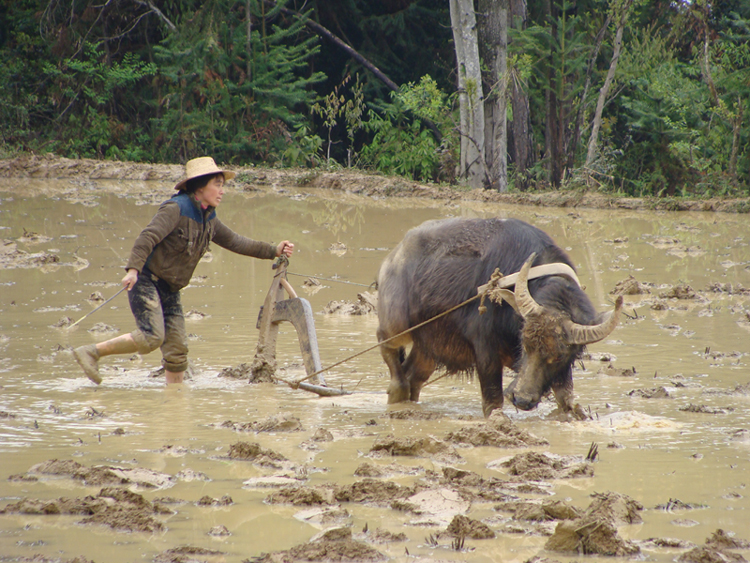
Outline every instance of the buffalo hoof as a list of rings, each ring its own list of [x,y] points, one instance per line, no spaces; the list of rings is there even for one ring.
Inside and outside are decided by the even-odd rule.
[[[388,404],[391,404],[409,401],[411,400],[411,391],[409,387],[391,384],[388,390]]]
[[[485,418],[489,418],[491,414],[495,411],[501,411],[503,404],[502,398],[498,404],[497,402],[488,404],[484,403],[483,406],[483,413]]]

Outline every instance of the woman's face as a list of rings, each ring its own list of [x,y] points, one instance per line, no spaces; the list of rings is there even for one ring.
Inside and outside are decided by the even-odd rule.
[[[224,178],[222,174],[220,174],[210,179],[207,185],[195,191],[195,199],[205,206],[217,208],[219,206],[224,192]]]

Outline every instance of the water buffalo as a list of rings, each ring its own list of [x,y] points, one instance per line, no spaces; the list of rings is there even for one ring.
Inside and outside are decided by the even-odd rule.
[[[502,373],[505,366],[519,374],[506,392],[513,405],[524,410],[532,410],[551,388],[562,412],[581,414],[580,406],[573,406],[572,366],[586,345],[603,339],[614,330],[622,304],[620,297],[613,311],[599,314],[577,282],[570,258],[546,233],[531,225],[516,219],[453,219],[428,221],[410,230],[383,262],[378,273],[378,339],[382,356],[391,373],[387,402],[418,401],[423,386],[435,369],[442,366],[451,373],[476,372],[480,384],[484,416],[503,405]],[[486,300],[486,313],[481,314],[475,301],[401,336],[396,336],[477,295],[477,289],[488,282],[496,269],[506,275],[518,272],[514,291],[504,290],[505,300],[499,304]],[[530,266],[559,263],[572,275],[530,275]]]

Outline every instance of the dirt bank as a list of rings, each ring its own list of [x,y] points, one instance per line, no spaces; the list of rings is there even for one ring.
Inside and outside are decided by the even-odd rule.
[[[497,202],[525,205],[609,209],[641,209],[675,211],[710,211],[736,213],[750,213],[750,198],[692,200],[680,198],[623,198],[591,191],[560,190],[538,193],[498,193],[488,190],[470,190],[430,184],[423,184],[397,177],[388,177],[351,170],[329,171],[302,169],[279,169],[252,167],[229,167],[237,173],[236,186],[260,185],[335,189],[363,195],[388,197],[426,197],[435,199]],[[86,159],[70,159],[46,155],[26,155],[0,161],[0,178],[61,178],[103,180],[143,180],[177,182],[183,173],[182,165],[135,163]]]

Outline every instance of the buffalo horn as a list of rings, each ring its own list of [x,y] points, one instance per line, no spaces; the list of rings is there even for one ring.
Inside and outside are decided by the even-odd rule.
[[[609,335],[615,328],[619,319],[619,314],[623,304],[623,300],[622,296],[618,296],[615,305],[615,309],[609,312],[601,323],[597,325],[581,325],[570,321],[565,324],[568,344],[586,345],[600,341]]]
[[[522,267],[518,275],[515,286],[515,299],[518,313],[524,318],[531,314],[541,315],[544,310],[542,306],[537,303],[531,295],[528,289],[528,276],[531,265],[536,256],[536,253],[532,253]]]

